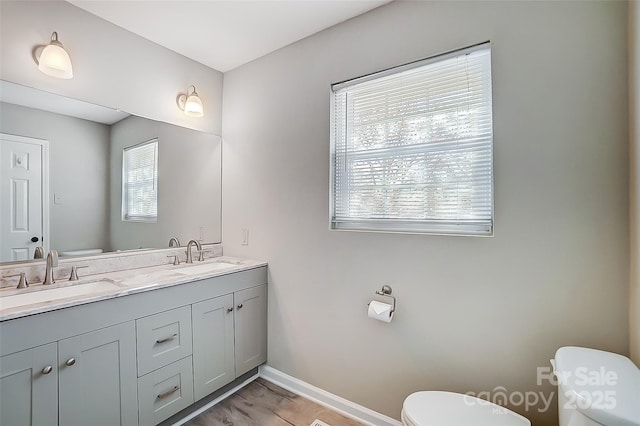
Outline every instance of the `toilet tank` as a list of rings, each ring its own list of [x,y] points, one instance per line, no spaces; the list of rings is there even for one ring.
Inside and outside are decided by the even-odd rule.
[[[60,252],[60,256],[62,257],[79,256],[85,256],[103,253],[103,249],[95,248],[97,249],[86,249],[72,250],[68,250]]]
[[[640,426],[640,370],[629,358],[609,352],[581,347],[561,347],[555,354],[554,370],[558,382],[559,426]]]

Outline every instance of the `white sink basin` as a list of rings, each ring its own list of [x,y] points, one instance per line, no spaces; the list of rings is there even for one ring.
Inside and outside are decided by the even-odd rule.
[[[8,309],[40,303],[55,301],[68,298],[72,298],[119,289],[121,288],[110,281],[103,280],[84,284],[78,284],[65,287],[58,287],[54,284],[49,288],[41,290],[21,293],[8,296],[0,297],[0,310]]]
[[[227,269],[238,266],[237,264],[222,262],[213,262],[199,265],[189,266],[178,269],[172,270],[172,272],[184,275],[190,276],[204,274],[221,270]]]

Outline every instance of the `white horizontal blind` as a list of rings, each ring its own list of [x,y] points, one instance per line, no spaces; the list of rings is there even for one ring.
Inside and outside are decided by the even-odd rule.
[[[158,157],[158,141],[155,139],[143,144],[124,149],[123,168],[123,219],[128,220],[155,221],[157,217],[157,195]]]
[[[489,43],[332,86],[332,228],[406,232],[489,235],[493,230],[492,114],[491,63]]]

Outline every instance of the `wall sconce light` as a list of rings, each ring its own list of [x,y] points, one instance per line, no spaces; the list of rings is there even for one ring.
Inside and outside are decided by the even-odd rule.
[[[45,46],[37,46],[34,52],[34,59],[37,64],[40,71],[50,76],[63,79],[71,79],[73,76],[72,64],[69,56],[63,46],[59,41],[57,32],[53,32],[52,34],[50,43]]]
[[[179,108],[184,111],[185,115],[193,117],[202,117],[204,114],[202,101],[198,95],[196,91],[195,86],[192,85],[187,88],[187,94],[180,94],[177,100]],[[189,93],[189,88],[193,88],[193,92]]]

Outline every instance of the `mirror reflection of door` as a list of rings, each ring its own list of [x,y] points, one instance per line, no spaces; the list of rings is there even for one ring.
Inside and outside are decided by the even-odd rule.
[[[43,140],[4,134],[0,134],[0,261],[11,261],[28,260],[33,258],[36,247],[41,246],[47,248],[43,240],[49,240],[44,226],[45,220],[43,207],[45,195],[45,176],[48,142]]]

